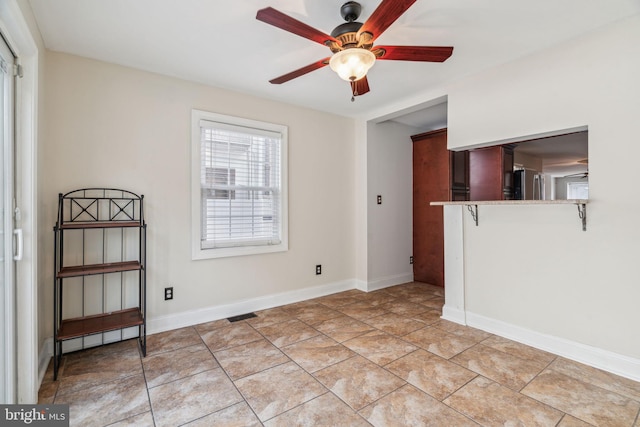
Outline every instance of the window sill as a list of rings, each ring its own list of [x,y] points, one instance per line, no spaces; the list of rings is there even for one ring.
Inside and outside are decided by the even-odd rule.
[[[276,245],[248,246],[243,246],[224,248],[201,249],[201,247],[193,248],[192,253],[192,260],[214,259],[239,256],[256,255],[281,252],[284,252],[288,250],[288,245],[284,243]]]

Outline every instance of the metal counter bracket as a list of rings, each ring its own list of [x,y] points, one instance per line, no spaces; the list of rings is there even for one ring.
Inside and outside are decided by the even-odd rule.
[[[586,222],[587,214],[586,203],[576,203],[578,211],[578,215],[582,222],[582,230],[586,232]],[[466,206],[476,226],[480,225],[479,224],[478,217],[478,204],[470,205],[472,204],[467,204]]]
[[[467,205],[467,208],[471,215],[474,221],[476,226],[478,226],[478,205]]]
[[[523,206],[530,205],[563,205],[574,204],[577,206],[579,219],[581,220],[582,226],[582,230],[586,232],[587,210],[586,206],[589,201],[586,199],[570,199],[566,200],[504,200],[482,201],[436,201],[430,202],[430,206],[466,206],[476,226],[479,226],[479,220],[478,205],[510,205],[514,206],[519,205]]]
[[[584,203],[579,203],[577,204],[576,204],[578,211],[578,215],[582,222],[582,230],[586,232],[586,221],[587,215],[586,204]]]

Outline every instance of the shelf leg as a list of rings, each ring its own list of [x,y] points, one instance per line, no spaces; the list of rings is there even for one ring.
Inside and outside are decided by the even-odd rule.
[[[471,215],[474,221],[476,226],[478,226],[478,205],[467,205],[467,208]]]
[[[58,372],[60,367],[61,361],[61,352],[62,354],[61,342],[56,339],[54,339],[54,354],[53,358],[54,366],[54,375],[53,379],[55,382],[58,378]]]

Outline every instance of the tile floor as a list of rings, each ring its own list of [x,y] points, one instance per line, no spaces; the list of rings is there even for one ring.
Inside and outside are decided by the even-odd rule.
[[[51,366],[40,389],[40,403],[70,403],[71,426],[298,426],[591,426],[619,426],[640,427],[640,384],[476,329],[465,327],[440,319],[443,289],[416,282],[367,293],[354,290],[258,312],[257,317],[233,323],[221,320],[148,336],[148,356],[141,359],[135,339],[65,355],[58,381],[52,381]]]

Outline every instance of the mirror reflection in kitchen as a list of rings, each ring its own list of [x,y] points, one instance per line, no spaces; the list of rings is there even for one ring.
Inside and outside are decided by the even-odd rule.
[[[552,200],[575,199],[588,199],[589,174],[588,167],[588,130],[561,135],[521,142],[512,145],[514,149],[514,200]]]

